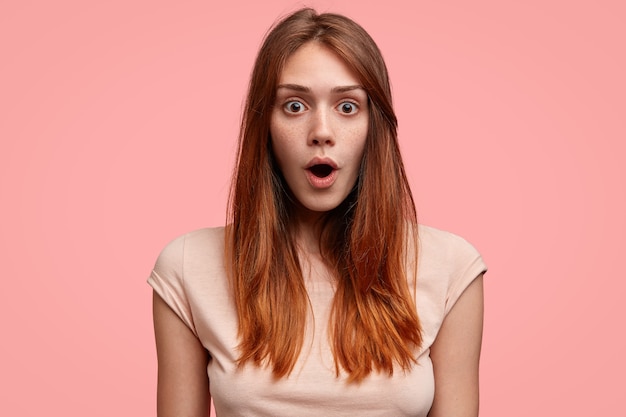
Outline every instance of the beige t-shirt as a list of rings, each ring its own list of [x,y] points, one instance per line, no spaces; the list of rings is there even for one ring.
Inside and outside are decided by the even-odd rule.
[[[458,236],[425,226],[420,226],[416,303],[423,332],[423,343],[418,353],[418,364],[406,373],[399,369],[392,375],[374,373],[359,384],[348,384],[344,375],[336,378],[334,361],[327,337],[327,326],[333,292],[332,284],[327,282],[307,282],[314,320],[309,320],[302,351],[293,372],[286,378],[274,381],[270,370],[247,365],[243,370],[236,370],[235,360],[238,356],[237,322],[236,311],[230,292],[223,264],[224,228],[202,229],[177,238],[162,251],[150,276],[148,282],[199,339],[210,355],[207,371],[210,383],[210,391],[218,417],[253,416],[281,417],[332,416],[398,417],[403,416],[426,416],[432,404],[434,392],[434,376],[429,351],[444,318],[465,289],[486,267],[478,252],[467,242]]]

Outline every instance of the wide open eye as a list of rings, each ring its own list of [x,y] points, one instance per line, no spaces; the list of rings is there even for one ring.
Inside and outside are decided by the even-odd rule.
[[[298,113],[302,112],[306,109],[305,108],[304,104],[299,101],[293,100],[287,102],[284,106],[285,110],[289,113]]]
[[[357,112],[358,111],[358,107],[355,103],[349,102],[343,102],[338,106],[338,110],[343,114],[353,114]]]

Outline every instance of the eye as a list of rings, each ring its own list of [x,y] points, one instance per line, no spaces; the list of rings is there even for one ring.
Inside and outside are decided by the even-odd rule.
[[[353,114],[357,112],[358,111],[358,107],[355,103],[349,102],[342,102],[338,107],[339,111],[344,114]]]
[[[304,112],[305,108],[304,104],[298,101],[294,100],[290,101],[288,101],[284,106],[285,110],[289,113],[299,113]]]

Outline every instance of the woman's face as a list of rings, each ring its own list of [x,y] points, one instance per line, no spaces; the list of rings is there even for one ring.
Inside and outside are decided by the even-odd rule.
[[[270,126],[272,150],[282,173],[290,189],[300,204],[302,210],[310,212],[326,212],[338,206],[347,196],[354,186],[358,176],[368,130],[369,116],[367,95],[352,70],[331,50],[317,42],[309,42],[298,49],[286,62],[278,82],[275,105],[272,111]]]

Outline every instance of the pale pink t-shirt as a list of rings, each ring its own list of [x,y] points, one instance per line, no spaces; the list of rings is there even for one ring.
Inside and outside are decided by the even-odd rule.
[[[434,392],[434,379],[429,350],[445,317],[464,290],[486,267],[478,252],[467,242],[458,236],[425,226],[419,226],[419,254],[416,303],[423,332],[423,344],[418,353],[418,363],[407,373],[397,369],[391,377],[386,374],[373,374],[359,384],[347,384],[344,374],[337,378],[332,354],[326,334],[333,288],[330,282],[306,282],[315,321],[309,320],[303,348],[295,369],[288,377],[278,380],[272,379],[271,370],[248,366],[238,371],[235,364],[237,356],[237,318],[223,264],[224,228],[202,229],[179,237],[166,246],[157,261],[148,282],[199,339],[210,355],[207,371],[210,383],[210,391],[218,417],[253,416],[279,417],[334,416],[392,417],[411,416],[426,416],[432,404]]]

